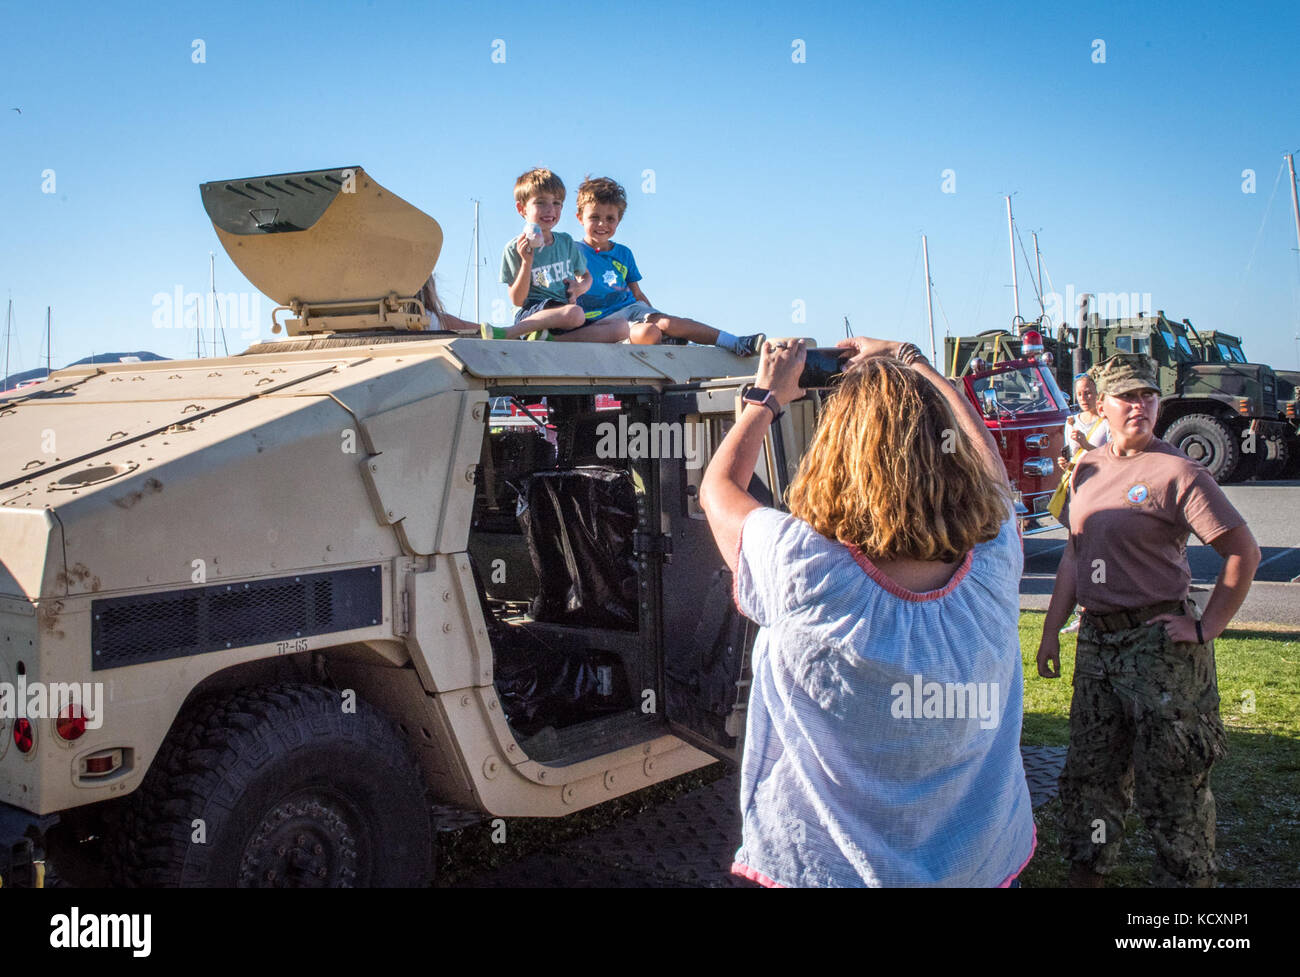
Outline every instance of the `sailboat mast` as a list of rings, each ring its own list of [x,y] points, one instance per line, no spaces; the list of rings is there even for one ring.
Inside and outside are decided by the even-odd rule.
[[[51,342],[52,338],[51,321],[51,307],[47,305],[47,377],[51,371],[51,359],[52,353]]]
[[[1291,191],[1298,246],[1300,246],[1300,199],[1297,195],[1297,180],[1294,162],[1292,154],[1287,154],[1286,157],[1289,167],[1291,183]]]
[[[1298,247],[1300,247],[1300,197],[1298,197],[1296,172],[1294,163],[1293,154],[1286,154],[1290,174],[1291,192],[1296,230]],[[1298,328],[1296,339],[1297,345],[1297,365],[1300,369],[1300,328]]]
[[[479,267],[480,263],[479,254],[479,201],[475,199],[474,261],[475,263],[475,322],[480,322],[479,293]]]
[[[923,234],[922,239],[926,285],[927,316],[929,328],[931,354],[930,359],[932,363],[936,362],[936,347],[932,307],[930,266],[929,264],[927,236]]]
[[[210,289],[208,301],[208,314],[212,329],[213,335],[212,342],[213,356],[216,357],[217,343],[217,337],[215,313],[215,259],[214,252],[209,251],[210,263]]]
[[[1037,271],[1037,293],[1040,306],[1040,314],[1045,314],[1045,307],[1043,303],[1043,284],[1041,259],[1037,231],[1031,232],[1033,238]]]
[[[1008,223],[1008,229],[1011,261],[1014,316],[1012,329],[1018,332],[1018,323],[1020,319],[1020,312],[1018,292],[1018,279],[1015,258],[1014,230],[1010,195],[1006,195],[1006,200]]]
[[[10,298],[8,302],[6,322],[5,341],[5,358],[4,383],[4,390],[8,391],[9,363],[10,339],[12,315],[12,299]]]

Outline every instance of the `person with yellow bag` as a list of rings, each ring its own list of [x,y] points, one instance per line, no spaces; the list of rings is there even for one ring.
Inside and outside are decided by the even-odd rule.
[[[1062,477],[1047,507],[1055,519],[1059,519],[1067,497],[1073,468],[1079,457],[1085,452],[1104,445],[1109,439],[1109,429],[1107,421],[1098,411],[1098,395],[1095,383],[1088,373],[1080,373],[1074,377],[1074,396],[1081,409],[1077,415],[1073,415],[1066,421],[1064,442],[1061,455],[1057,459],[1057,464],[1062,472]]]

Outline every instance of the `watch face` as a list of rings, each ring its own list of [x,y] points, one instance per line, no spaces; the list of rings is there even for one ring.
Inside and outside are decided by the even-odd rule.
[[[768,390],[763,388],[753,387],[746,393],[742,399],[746,402],[760,404],[764,403],[770,394]]]

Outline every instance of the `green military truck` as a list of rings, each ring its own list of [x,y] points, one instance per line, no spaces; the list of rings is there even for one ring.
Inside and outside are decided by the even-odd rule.
[[[1281,436],[1267,437],[1265,457],[1260,461],[1257,475],[1262,478],[1281,477],[1290,478],[1300,474],[1300,441],[1296,435],[1297,418],[1295,386],[1300,374],[1275,371],[1278,414],[1285,426]],[[1193,326],[1191,340],[1205,363],[1238,364],[1249,365],[1240,337],[1214,330],[1196,331]]]
[[[1159,310],[1155,315],[1104,320],[1094,313],[1084,318],[1083,358],[1085,369],[1119,352],[1145,353],[1157,362],[1161,402],[1155,433],[1207,466],[1218,482],[1281,476],[1288,449],[1288,428],[1280,411],[1277,376],[1269,366],[1245,362],[1238,340],[1233,347],[1227,334],[1208,333],[1215,338],[1212,360],[1197,349],[1205,340],[1186,319],[1175,323]],[[961,375],[976,358],[992,363],[1020,354],[1021,336],[995,329],[972,337],[949,337],[945,347],[950,375]],[[1059,385],[1072,393],[1073,353],[1077,345],[1062,332],[1054,336],[1042,329],[1044,346],[1053,356]]]

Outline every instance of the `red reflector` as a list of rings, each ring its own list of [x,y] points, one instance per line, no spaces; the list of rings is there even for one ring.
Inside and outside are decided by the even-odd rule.
[[[87,727],[87,722],[79,705],[75,704],[70,704],[63,709],[56,721],[56,731],[60,737],[68,741],[74,740],[83,735]]]
[[[23,753],[27,753],[32,750],[34,743],[34,731],[30,720],[26,718],[21,718],[16,720],[13,731],[13,739],[18,750]]]
[[[113,769],[113,757],[111,756],[101,756],[89,758],[85,761],[85,769],[87,774],[96,774],[107,773]]]

